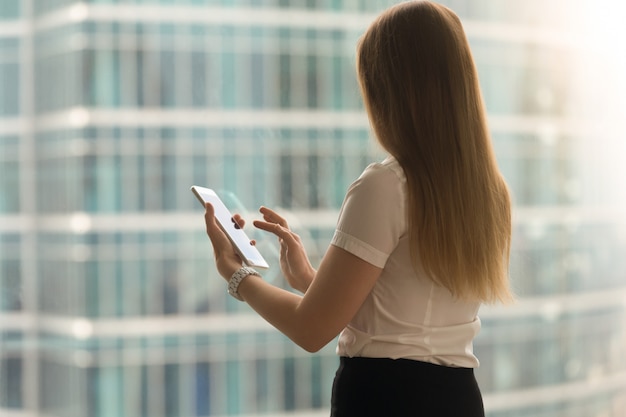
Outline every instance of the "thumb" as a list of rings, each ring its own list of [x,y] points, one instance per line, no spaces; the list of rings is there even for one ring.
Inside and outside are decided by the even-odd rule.
[[[205,203],[205,219],[206,231],[213,245],[216,250],[220,248],[226,247],[226,245],[230,245],[230,242],[225,234],[222,230],[218,223],[214,213],[214,207],[209,203]]]

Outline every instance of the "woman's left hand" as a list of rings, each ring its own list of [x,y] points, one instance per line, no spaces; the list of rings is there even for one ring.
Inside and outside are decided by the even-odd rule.
[[[235,251],[229,239],[219,226],[215,218],[213,206],[209,203],[205,203],[205,216],[206,231],[213,245],[217,268],[220,275],[228,281],[234,273],[242,267],[243,263],[241,259]],[[234,216],[233,220],[241,227],[243,227],[243,220],[238,216]]]

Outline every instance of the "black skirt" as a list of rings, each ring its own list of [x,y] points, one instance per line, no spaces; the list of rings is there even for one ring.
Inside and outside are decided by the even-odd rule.
[[[331,405],[331,417],[484,417],[482,397],[472,368],[455,368],[407,359],[352,358],[340,357],[340,364],[333,383]]]

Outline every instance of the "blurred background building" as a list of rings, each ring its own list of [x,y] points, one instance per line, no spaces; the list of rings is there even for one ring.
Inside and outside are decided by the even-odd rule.
[[[63,417],[328,416],[331,383],[337,364],[333,342],[315,356],[302,351],[226,293],[224,282],[214,271],[211,247],[204,233],[202,211],[188,189],[194,183],[226,191],[232,207],[253,217],[259,204],[282,208],[317,262],[328,244],[345,190],[367,164],[383,155],[373,144],[355,80],[355,42],[375,15],[393,2],[369,0],[1,0],[0,5],[0,415],[10,417]],[[520,301],[512,307],[487,307],[482,310],[483,329],[474,347],[482,363],[478,373],[489,417],[626,417],[626,148],[624,144],[626,49],[619,41],[626,37],[613,2],[446,0],[464,21],[477,60],[498,158],[516,200],[511,276]],[[273,266],[264,277],[280,284],[275,242],[254,235]]]

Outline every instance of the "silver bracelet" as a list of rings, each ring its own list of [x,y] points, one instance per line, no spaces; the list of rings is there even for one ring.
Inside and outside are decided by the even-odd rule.
[[[238,294],[238,288],[243,279],[250,275],[261,276],[258,272],[252,268],[248,267],[242,267],[233,274],[230,279],[228,283],[228,293],[235,298],[240,301],[244,301],[242,297]]]

